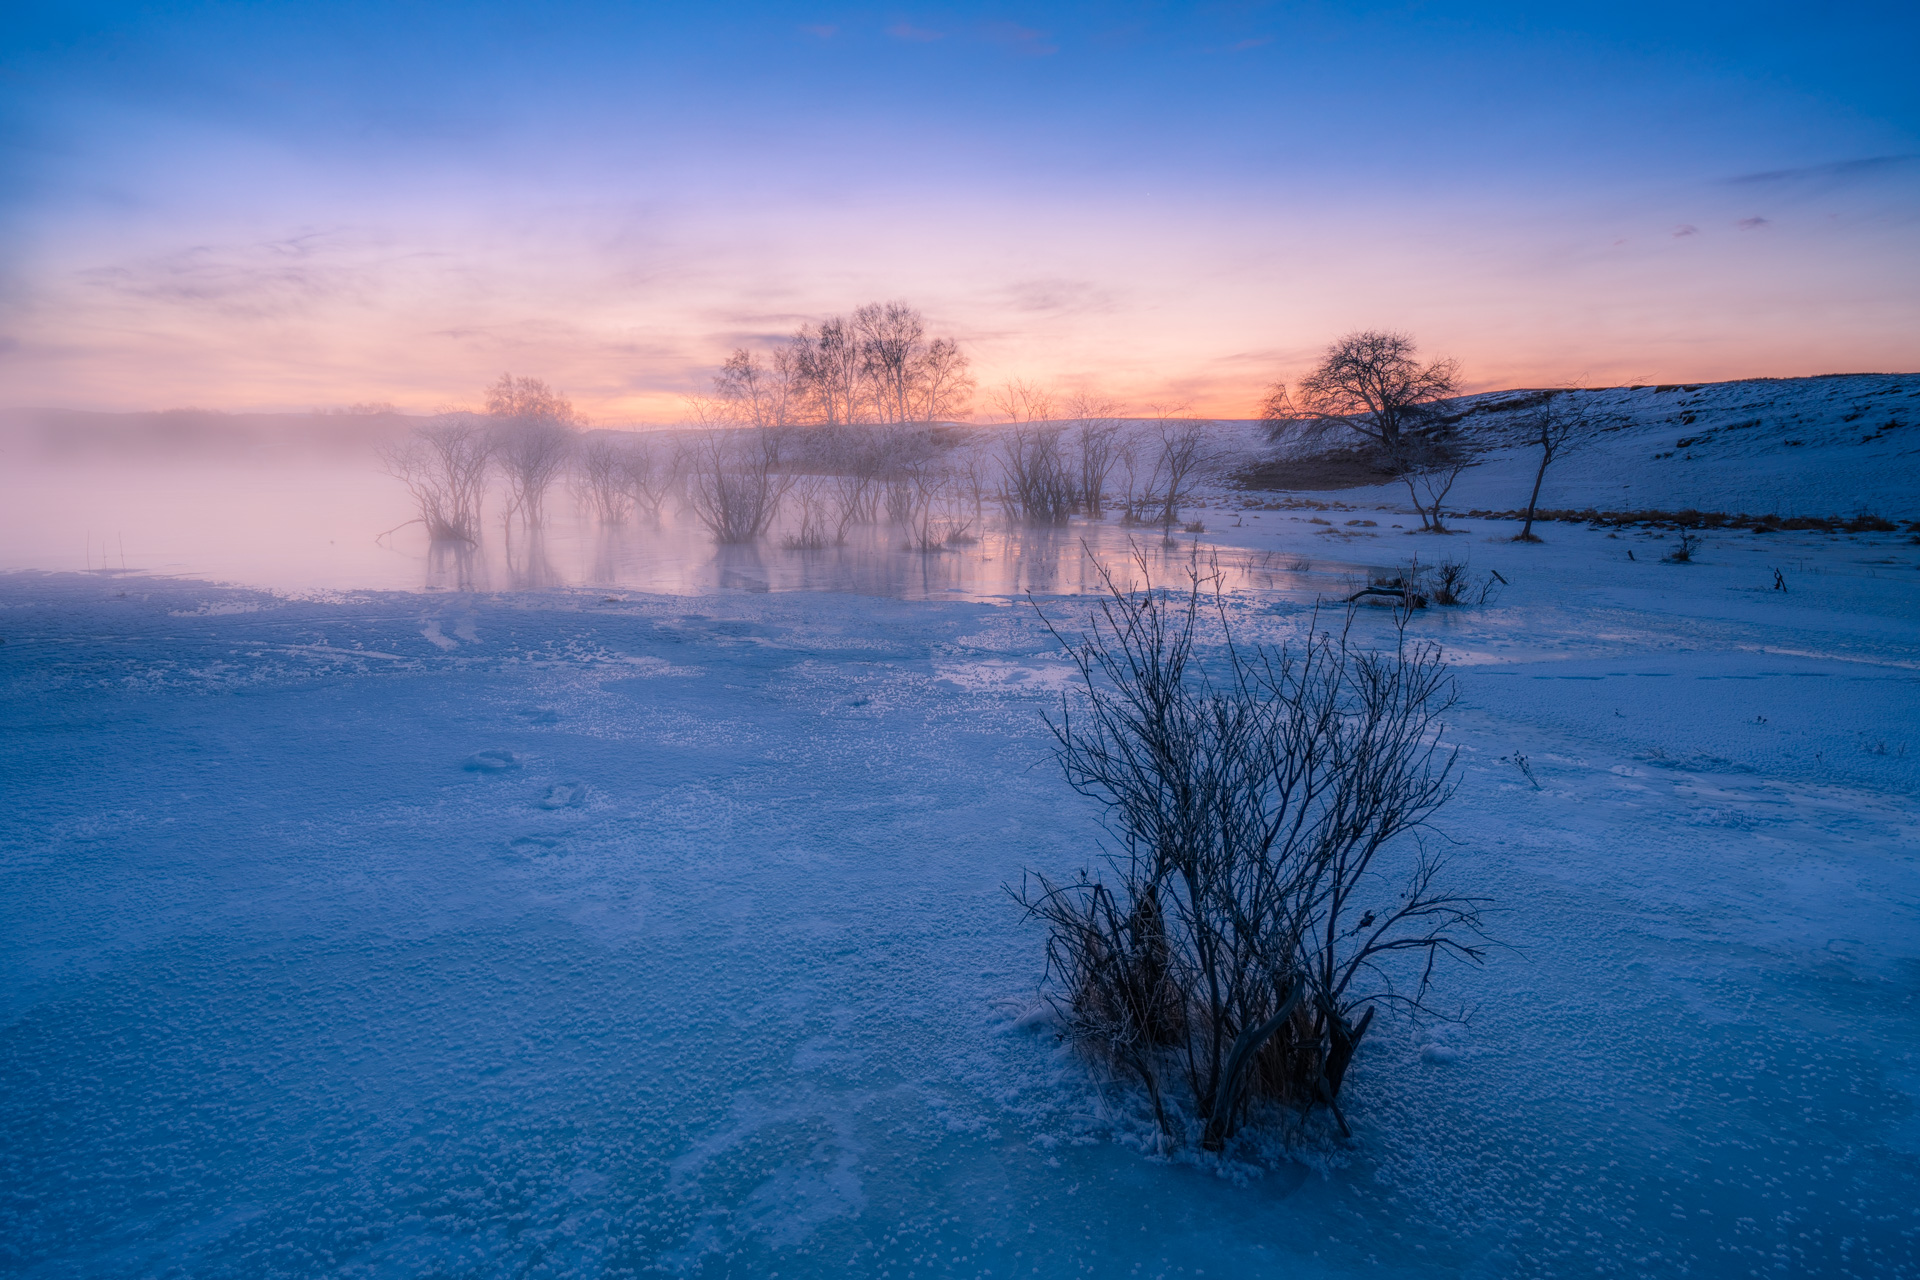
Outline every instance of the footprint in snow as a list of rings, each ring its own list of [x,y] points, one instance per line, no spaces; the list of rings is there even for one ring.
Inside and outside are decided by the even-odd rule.
[[[581,806],[585,801],[588,790],[586,784],[578,782],[565,782],[551,785],[536,803],[538,807],[550,810]]]
[[[511,852],[525,856],[543,856],[554,853],[562,843],[559,838],[546,836],[520,836],[507,841],[507,847]]]
[[[467,771],[486,773],[496,773],[516,768],[520,765],[517,757],[510,751],[502,749],[489,749],[477,752],[467,758],[463,766]]]

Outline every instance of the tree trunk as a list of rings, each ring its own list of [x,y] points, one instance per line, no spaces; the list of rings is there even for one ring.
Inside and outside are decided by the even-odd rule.
[[[1551,460],[1552,455],[1550,451],[1543,447],[1542,457],[1526,511],[1523,529],[1515,540],[1528,541],[1534,540],[1531,530],[1538,497],[1546,470]]]

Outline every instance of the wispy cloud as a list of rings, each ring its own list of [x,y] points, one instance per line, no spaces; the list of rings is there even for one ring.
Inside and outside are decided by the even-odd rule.
[[[1920,155],[1899,154],[1840,161],[1817,165],[1751,173],[1723,179],[1728,185],[1758,185],[1840,180],[1872,176],[1911,165],[1920,160]]]
[[[1672,233],[1673,237],[1678,238],[1690,237],[1699,234],[1699,229],[1691,224],[1683,224],[1676,227]]]
[[[1004,303],[1013,310],[1027,312],[1098,312],[1112,310],[1113,301],[1109,294],[1088,281],[1057,278],[1045,278],[1018,282],[1008,286],[1003,295]]]
[[[324,299],[361,293],[368,281],[363,269],[343,262],[339,238],[321,232],[304,232],[279,239],[229,246],[196,245],[142,260],[100,266],[79,272],[80,280],[98,289],[166,304],[210,310],[236,317],[262,318],[298,312]]]
[[[1748,230],[1755,229],[1769,225],[1769,218],[1755,216],[1742,219],[1737,224],[1741,229]]]

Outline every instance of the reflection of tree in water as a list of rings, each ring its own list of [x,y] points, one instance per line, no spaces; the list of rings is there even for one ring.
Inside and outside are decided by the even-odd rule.
[[[424,589],[428,591],[474,591],[487,589],[487,566],[484,551],[475,543],[462,539],[442,539],[431,542],[428,549]]]
[[[1178,578],[1203,540],[1076,518],[1067,526],[1033,526],[991,518],[975,530],[977,538],[920,549],[905,540],[899,527],[880,523],[850,527],[841,545],[802,547],[783,545],[778,530],[755,543],[717,547],[708,531],[687,517],[609,525],[562,511],[545,527],[528,531],[519,520],[494,522],[483,547],[450,541],[430,545],[426,574],[426,590],[537,590],[569,585],[694,595],[717,591],[827,591],[907,599],[997,598],[1098,592],[1102,564],[1128,585],[1136,574],[1135,553],[1146,556],[1150,571]],[[1201,556],[1217,555],[1225,590],[1274,589],[1313,594],[1361,569],[1325,561],[1310,567],[1297,556],[1200,545]],[[506,566],[498,583],[489,580],[494,560]]]
[[[552,567],[547,554],[544,530],[536,525],[524,528],[517,538],[510,524],[505,533],[505,555],[509,589],[519,591],[543,589],[562,584],[562,576]]]
[[[590,585],[601,587],[614,587],[620,584],[622,564],[626,550],[625,540],[627,532],[625,525],[608,523],[598,526],[593,535],[591,569],[587,580]]]
[[[768,572],[759,547],[753,543],[741,544],[716,544],[714,562],[721,588],[754,592],[766,592],[770,589]]]

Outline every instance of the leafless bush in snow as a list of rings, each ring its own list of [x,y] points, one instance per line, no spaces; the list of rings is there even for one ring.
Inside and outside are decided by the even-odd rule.
[[[1441,719],[1455,693],[1437,648],[1405,639],[1377,653],[1317,628],[1291,647],[1237,644],[1212,575],[1193,569],[1187,592],[1122,591],[1112,578],[1087,631],[1064,642],[1080,678],[1049,722],[1068,784],[1104,806],[1106,828],[1117,844],[1100,867],[1063,882],[1032,874],[1013,894],[1049,928],[1048,959],[1067,1033],[1083,1050],[1142,1083],[1164,1136],[1219,1151],[1261,1098],[1307,1110],[1324,1105],[1347,1132],[1338,1100],[1347,1069],[1379,1006],[1424,1009],[1439,958],[1482,959],[1481,901],[1442,889],[1439,862],[1406,837],[1451,796],[1454,755],[1440,746]],[[1199,649],[1203,630],[1218,636],[1210,673]]]
[[[1663,557],[1663,561],[1668,563],[1683,564],[1691,563],[1694,555],[1703,541],[1701,537],[1689,529],[1683,528],[1673,551]]]
[[[1495,597],[1497,584],[1506,581],[1495,571],[1490,571],[1485,580],[1476,586],[1473,581],[1469,561],[1444,556],[1440,562],[1425,574],[1426,592],[1434,604],[1445,606],[1485,605]],[[1417,562],[1411,576],[1417,579],[1421,577]]]

